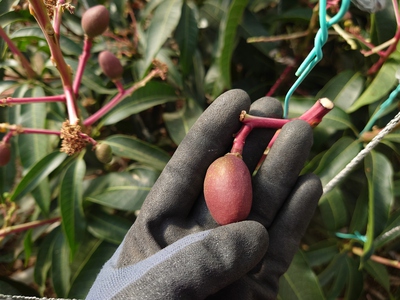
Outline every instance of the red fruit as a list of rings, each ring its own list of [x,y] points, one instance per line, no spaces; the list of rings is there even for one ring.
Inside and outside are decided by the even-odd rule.
[[[0,167],[5,166],[10,160],[11,156],[11,152],[10,145],[9,143],[1,142],[0,143]]]
[[[212,216],[219,225],[224,225],[240,221],[246,219],[250,212],[252,203],[252,191],[251,176],[249,171],[242,159],[234,154],[229,153],[224,156],[217,159],[210,165],[207,171],[204,183],[204,195],[207,206]]]
[[[105,75],[114,80],[121,78],[123,71],[123,67],[120,62],[118,58],[115,55],[108,51],[102,51],[99,55],[98,59],[99,63],[99,64]]]
[[[102,34],[108,27],[109,23],[109,12],[104,5],[97,5],[90,8],[82,14],[81,26],[85,33],[88,37],[93,38],[97,36]]]

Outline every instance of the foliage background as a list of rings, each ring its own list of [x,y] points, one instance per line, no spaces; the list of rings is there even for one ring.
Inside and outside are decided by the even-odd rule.
[[[200,114],[224,89],[242,88],[255,100],[269,93],[282,100],[295,79],[294,72],[312,48],[314,35],[317,28],[315,1],[267,0],[155,0],[71,1],[76,8],[74,14],[64,14],[61,43],[66,62],[75,70],[82,50],[83,33],[80,24],[81,15],[87,8],[100,3],[109,8],[111,15],[109,30],[95,41],[91,58],[85,71],[79,96],[80,112],[84,118],[101,108],[117,91],[112,81],[103,75],[97,61],[98,52],[107,49],[119,57],[124,66],[123,82],[127,87],[145,77],[153,57],[168,65],[169,70],[167,80],[155,79],[125,99],[92,127],[91,136],[110,145],[114,155],[112,162],[104,165],[97,160],[90,146],[79,155],[69,157],[59,151],[59,138],[45,135],[19,135],[12,138],[12,160],[0,170],[0,196],[2,212],[0,223],[5,228],[36,221],[61,217],[62,220],[5,235],[0,242],[0,293],[19,295],[37,295],[84,298],[102,264],[110,257],[135,219],[145,197],[176,147]],[[400,134],[394,131],[339,185],[321,198],[318,209],[289,270],[281,279],[279,299],[399,299],[400,272],[373,259],[372,254],[398,262],[400,246],[398,242],[400,219],[399,201],[400,187],[399,168]],[[352,36],[353,47],[333,29],[323,50],[325,56],[301,85],[290,102],[290,117],[298,116],[313,104],[317,98],[325,96],[334,101],[336,107],[315,130],[315,140],[305,172],[315,172],[325,185],[361,150],[367,139],[360,138],[360,133],[379,106],[398,84],[395,76],[400,60],[400,52],[395,50],[375,74],[367,74],[368,70],[380,57],[376,54],[366,57],[361,52],[367,48],[354,36],[360,36],[377,46],[391,39],[398,28],[392,4],[389,0],[387,7],[378,13],[368,14],[352,6],[344,19],[338,25]],[[62,93],[61,82],[49,56],[49,49],[39,28],[27,9],[26,1],[1,0],[0,5],[0,23],[12,40],[29,60],[39,78],[27,78],[4,41],[0,41],[0,98],[54,95]],[[59,130],[66,117],[64,103],[36,103],[0,108],[0,123],[20,124],[25,127]],[[376,124],[380,129],[398,112],[396,103],[389,106]],[[284,34],[286,38],[249,44],[248,39],[254,37],[278,37]],[[338,238],[336,232],[367,235],[365,243],[354,235],[349,239]],[[363,248],[363,254],[357,253],[357,247]],[[334,5],[328,13],[336,13]],[[295,33],[304,33],[299,39]]]

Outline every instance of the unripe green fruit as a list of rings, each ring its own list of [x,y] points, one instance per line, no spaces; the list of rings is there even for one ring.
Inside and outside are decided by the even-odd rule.
[[[252,203],[252,189],[251,176],[247,167],[241,158],[233,154],[229,153],[224,156],[217,159],[210,165],[207,171],[204,183],[204,195],[207,206],[214,220],[220,225],[224,225],[240,221],[246,219],[250,212]]]
[[[120,62],[118,58],[115,55],[108,51],[102,51],[99,55],[98,60],[99,64],[105,75],[114,80],[121,78],[123,71],[123,67]]]
[[[10,161],[11,155],[11,150],[10,145],[9,143],[1,142],[0,143],[0,167],[4,166]]]
[[[82,16],[81,25],[83,30],[88,37],[93,38],[105,32],[108,27],[109,23],[109,11],[102,5],[97,5],[88,9]]]
[[[112,161],[112,151],[111,147],[107,144],[103,143],[101,143],[97,145],[95,150],[95,154],[98,160],[103,163],[106,164]]]

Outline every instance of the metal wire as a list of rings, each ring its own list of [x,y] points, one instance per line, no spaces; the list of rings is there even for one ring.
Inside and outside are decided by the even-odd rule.
[[[322,48],[326,42],[328,37],[328,30],[332,25],[337,23],[341,20],[348,10],[350,5],[350,0],[343,0],[340,8],[338,13],[328,21],[326,17],[326,0],[321,0],[319,3],[319,16],[320,28],[317,33],[315,37],[315,43],[314,47],[298,69],[295,76],[299,76],[286,95],[284,103],[284,118],[287,118],[289,108],[289,104],[290,98],[294,92],[303,81],[308,75],[318,62],[322,59],[323,55]]]
[[[400,111],[372,140],[371,140],[368,144],[367,144],[365,148],[358,153],[358,155],[351,160],[349,164],[330,181],[326,184],[323,190],[323,194],[327,193],[331,190],[343,179],[352,171],[354,167],[360,163],[366,156],[370,152],[372,151],[375,146],[379,144],[379,142],[383,139],[385,135],[392,131],[395,127],[400,121]]]

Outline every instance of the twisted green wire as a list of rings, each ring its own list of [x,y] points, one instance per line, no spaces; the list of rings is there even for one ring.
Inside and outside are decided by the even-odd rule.
[[[364,132],[369,131],[370,131],[372,127],[375,123],[382,115],[389,106],[394,102],[396,97],[400,92],[400,83],[391,93],[387,99],[381,104],[378,110],[370,119],[364,128],[360,133],[359,136],[361,136]]]
[[[343,17],[348,10],[350,5],[350,0],[343,0],[339,12],[327,22],[326,17],[326,0],[320,0],[319,5],[319,16],[320,28],[317,33],[315,39],[315,43],[314,47],[298,69],[295,76],[299,76],[297,80],[289,90],[285,98],[284,107],[284,118],[287,118],[289,108],[289,104],[290,98],[294,92],[319,61],[323,58],[322,46],[326,43],[328,36],[328,29],[333,25],[339,22]]]

